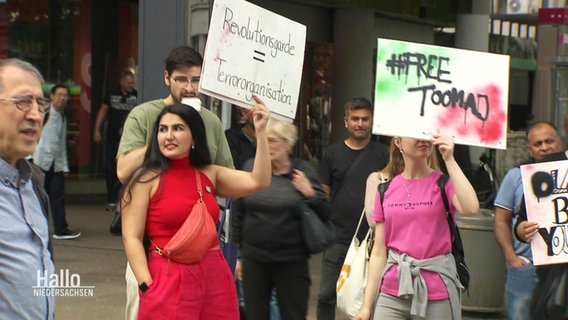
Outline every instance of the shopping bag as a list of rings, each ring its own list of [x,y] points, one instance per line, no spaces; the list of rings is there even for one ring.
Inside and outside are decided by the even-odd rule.
[[[363,210],[361,217],[345,258],[336,286],[337,300],[337,308],[345,315],[352,319],[359,312],[363,304],[365,290],[367,283],[367,273],[370,254],[370,250],[372,246],[372,230],[370,229],[361,241],[357,237],[359,229],[365,215],[365,210]]]
[[[331,223],[329,220],[324,222],[314,210],[309,205],[302,201],[302,209],[301,222],[302,232],[305,244],[308,250],[312,254],[322,252],[332,244],[334,240]]]
[[[226,261],[228,264],[231,271],[234,275],[239,249],[239,244],[232,240],[232,233],[233,217],[232,213],[233,199],[228,198],[224,206],[225,207],[221,207],[219,222],[217,228],[217,232],[221,249]]]

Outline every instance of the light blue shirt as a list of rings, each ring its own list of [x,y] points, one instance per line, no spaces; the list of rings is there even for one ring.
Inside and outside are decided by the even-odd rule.
[[[514,226],[518,217],[518,213],[520,209],[523,193],[523,189],[521,171],[519,167],[514,167],[508,171],[502,181],[494,202],[495,207],[496,206],[513,212],[511,230]],[[520,242],[512,233],[513,247],[515,252],[518,256],[522,256],[532,261],[533,259],[530,244]]]
[[[46,271],[49,275],[54,274],[54,267],[48,247],[49,239],[48,222],[43,210],[39,199],[34,190],[32,181],[30,164],[25,160],[19,160],[16,168],[8,164],[4,159],[0,158],[0,222],[0,284],[0,319],[54,319],[54,297],[40,296],[34,295],[34,287],[38,286],[38,272],[43,275]]]
[[[54,168],[54,172],[69,172],[66,145],[66,121],[63,115],[63,111],[59,111],[52,109],[49,113],[49,117],[43,128],[40,139],[34,153],[33,158],[34,163],[40,167],[43,171],[48,171],[53,163]]]

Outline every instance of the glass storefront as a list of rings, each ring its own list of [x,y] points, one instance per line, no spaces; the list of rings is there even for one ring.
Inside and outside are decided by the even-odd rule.
[[[137,20],[138,6],[137,1],[112,1],[105,3],[89,0],[0,0],[0,58],[15,57],[30,62],[38,68],[45,78],[44,93],[47,97],[51,88],[56,83],[66,84],[70,89],[70,99],[65,111],[68,124],[67,138],[68,154],[71,173],[89,176],[102,173],[101,162],[103,148],[98,147],[92,141],[91,126],[105,91],[114,85],[115,74],[123,68],[135,68],[137,57]],[[115,32],[104,42],[105,35],[101,35],[98,27],[93,28],[93,21],[106,21]],[[103,45],[106,52],[94,54],[93,48]],[[111,18],[102,16],[111,12]],[[93,87],[101,88],[93,91]],[[107,26],[104,31],[109,31]],[[92,82],[97,79],[97,83]]]

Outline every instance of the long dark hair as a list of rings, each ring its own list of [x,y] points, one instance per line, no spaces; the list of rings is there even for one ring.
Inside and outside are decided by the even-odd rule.
[[[191,165],[198,168],[203,166],[212,164],[211,156],[208,148],[206,136],[205,126],[199,113],[192,107],[179,103],[164,108],[159,114],[153,127],[151,139],[145,154],[143,162],[140,168],[132,173],[125,182],[124,187],[121,193],[121,199],[124,199],[126,206],[130,201],[131,196],[130,191],[134,183],[146,183],[161,176],[169,167],[169,159],[162,154],[160,150],[157,136],[161,119],[166,114],[174,114],[180,117],[189,128],[193,138],[193,146],[190,150],[189,155],[189,161]],[[142,177],[150,171],[156,173],[143,181]]]

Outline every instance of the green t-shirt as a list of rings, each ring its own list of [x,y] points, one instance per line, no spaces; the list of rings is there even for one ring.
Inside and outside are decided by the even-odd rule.
[[[129,151],[149,144],[151,138],[153,126],[160,112],[166,105],[162,99],[159,99],[146,102],[137,106],[131,110],[124,124],[123,131],[117,154],[118,156]],[[234,168],[233,162],[228,143],[224,134],[222,125],[218,117],[211,111],[203,107],[199,111],[207,132],[207,142],[213,163],[219,165],[231,168]]]

